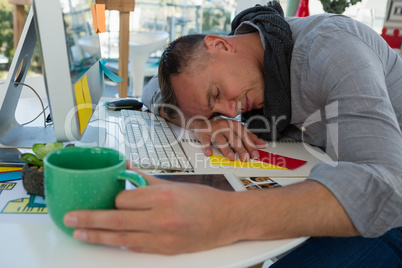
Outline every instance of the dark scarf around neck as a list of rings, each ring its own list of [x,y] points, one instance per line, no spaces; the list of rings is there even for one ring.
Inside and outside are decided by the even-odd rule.
[[[247,123],[247,127],[261,138],[267,140],[275,140],[280,137],[280,133],[289,125],[291,117],[291,102],[290,79],[290,65],[293,45],[292,34],[289,24],[285,20],[282,8],[277,1],[271,1],[265,6],[257,5],[240,12],[233,20],[231,26],[232,30],[230,34],[232,36],[241,23],[245,22],[249,22],[257,26],[263,34],[265,43],[264,60],[264,78],[265,82],[264,101],[264,105],[263,109],[255,110],[242,114],[242,121]],[[266,120],[257,119],[249,120],[256,115],[263,115],[269,122],[267,127]]]

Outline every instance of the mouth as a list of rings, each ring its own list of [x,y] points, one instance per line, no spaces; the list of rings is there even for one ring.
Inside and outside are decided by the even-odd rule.
[[[245,98],[244,103],[239,102],[240,108],[238,111],[242,114],[250,111],[253,109],[252,103],[251,102],[247,95],[245,95]]]
[[[248,112],[252,109],[251,102],[250,104],[250,100],[246,95],[246,105],[245,109],[246,107],[245,111]]]
[[[248,111],[248,107],[247,96],[246,99],[244,102],[244,103],[239,102],[240,106],[240,113],[242,114]]]
[[[249,101],[247,96],[245,96],[245,99],[244,104],[241,104],[241,112],[242,114],[248,112],[250,109]]]
[[[247,111],[247,107],[248,109],[247,104],[247,96],[245,102],[243,106],[242,113],[248,112]]]

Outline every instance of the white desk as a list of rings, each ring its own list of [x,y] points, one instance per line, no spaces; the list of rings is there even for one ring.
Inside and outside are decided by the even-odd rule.
[[[161,267],[168,268],[189,267],[196,268],[215,267],[247,267],[283,253],[304,241],[304,238],[273,241],[241,242],[228,246],[195,253],[170,256],[152,254],[136,253],[118,248],[83,243],[75,240],[61,232],[52,224],[10,224],[0,223],[0,243],[1,267],[58,268],[88,268],[92,267],[96,268],[145,267]]]
[[[137,253],[118,248],[84,243],[77,241],[61,232],[52,224],[47,213],[40,223],[25,223],[13,219],[8,221],[4,220],[4,215],[0,215],[0,266],[4,267],[57,268],[86,267],[106,268],[135,267],[172,267],[176,268],[183,267],[203,267],[247,267],[262,262],[267,259],[277,256],[304,242],[307,238],[301,238],[271,241],[248,241],[240,242],[227,246],[201,252],[171,256]],[[111,127],[105,145],[124,150],[124,144],[118,127],[113,123],[107,123]],[[105,123],[102,119],[97,121],[101,125]],[[31,114],[35,114],[35,110],[31,110]],[[22,183],[19,179],[18,183]]]

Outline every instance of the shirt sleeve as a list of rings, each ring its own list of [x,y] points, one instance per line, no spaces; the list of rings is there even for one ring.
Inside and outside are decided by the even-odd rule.
[[[306,70],[304,74],[306,93],[312,99],[315,106],[322,110],[323,120],[326,125],[327,144],[331,143],[338,158],[338,162],[317,164],[312,170],[308,178],[319,182],[328,188],[340,202],[361,235],[367,237],[376,237],[395,227],[402,226],[402,142],[401,127],[398,122],[393,105],[398,105],[399,109],[402,104],[392,104],[392,98],[389,94],[385,66],[390,64],[385,57],[381,56],[380,50],[387,51],[386,47],[381,45],[381,41],[373,41],[363,33],[363,37],[348,33],[339,33],[332,31],[326,36],[317,38],[306,57],[308,62]],[[402,73],[401,64],[395,66]]]
[[[162,98],[159,85],[158,79],[158,75],[153,76],[150,81],[144,86],[142,94],[142,101],[145,106],[152,112],[157,115],[159,115],[159,105],[161,102]]]

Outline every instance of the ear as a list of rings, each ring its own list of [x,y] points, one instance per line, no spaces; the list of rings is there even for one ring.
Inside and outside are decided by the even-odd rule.
[[[215,49],[222,50],[228,52],[235,52],[235,47],[233,43],[228,40],[230,39],[221,36],[215,35],[207,35],[204,39],[204,43],[208,50],[209,49]]]

